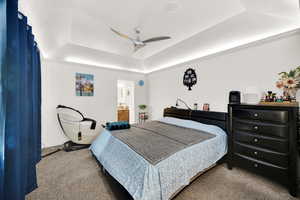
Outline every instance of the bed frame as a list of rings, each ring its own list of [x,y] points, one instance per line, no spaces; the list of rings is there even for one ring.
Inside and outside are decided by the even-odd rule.
[[[172,117],[182,119],[191,120],[202,123],[211,125],[215,125],[221,128],[228,134],[227,127],[228,129],[228,114],[224,112],[201,111],[196,110],[180,109],[175,107],[171,107],[169,108],[165,108],[164,111],[163,116],[166,117]],[[193,177],[190,181],[190,183],[191,183],[203,174],[216,166],[216,164],[214,164],[214,165],[200,172]],[[180,188],[171,196],[170,200],[177,196],[186,186]],[[104,172],[110,176],[105,170],[104,168],[99,161],[95,158],[95,159]],[[225,158],[225,155],[221,160],[217,162],[218,164],[224,162]],[[127,190],[120,184],[119,184],[123,190]],[[126,194],[130,196],[128,192]]]
[[[228,114],[224,112],[220,112],[204,111],[196,110],[180,109],[175,107],[171,107],[169,108],[165,108],[164,111],[164,117],[175,117],[175,118],[191,120],[202,123],[206,124],[215,125],[221,128],[228,134],[228,122],[227,117],[228,119]]]

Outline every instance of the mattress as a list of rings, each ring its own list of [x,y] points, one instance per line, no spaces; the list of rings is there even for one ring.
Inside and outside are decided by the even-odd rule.
[[[90,148],[92,152],[97,159],[108,172],[112,176],[128,191],[135,200],[167,200],[178,190],[189,184],[191,179],[197,174],[213,165],[227,153],[227,135],[222,129],[216,126],[204,124],[197,122],[168,117],[160,119],[161,122],[183,127],[204,131],[215,135],[216,136],[201,143],[190,146],[175,153],[165,159],[154,165],[150,163],[124,143],[112,135],[110,131],[104,130],[92,144]]]

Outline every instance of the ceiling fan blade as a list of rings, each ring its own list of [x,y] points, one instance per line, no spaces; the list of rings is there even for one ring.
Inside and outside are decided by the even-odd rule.
[[[142,45],[135,45],[134,48],[134,53],[138,51],[140,49],[146,46],[147,45],[140,46]]]
[[[141,47],[135,46],[134,49],[133,53],[134,51],[134,53],[138,51],[140,48]]]
[[[145,40],[142,42],[145,43],[153,42],[169,39],[171,39],[171,37],[167,36],[163,36],[159,37],[156,37]]]
[[[111,30],[112,31],[118,35],[124,38],[128,39],[132,41],[134,41],[134,39],[133,39],[128,36],[117,31],[112,28],[110,28]]]

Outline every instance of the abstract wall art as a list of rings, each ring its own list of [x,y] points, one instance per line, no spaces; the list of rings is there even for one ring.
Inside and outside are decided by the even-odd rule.
[[[76,96],[94,96],[94,75],[90,74],[76,73]]]

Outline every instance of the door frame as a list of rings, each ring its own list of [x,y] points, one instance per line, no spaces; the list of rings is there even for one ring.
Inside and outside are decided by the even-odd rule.
[[[130,123],[134,123],[136,122],[135,105],[135,82],[131,80],[118,79],[117,82],[117,105],[118,107],[119,99],[118,92],[119,84],[125,84],[125,86],[130,88],[131,98],[132,98],[129,106],[129,121]]]

